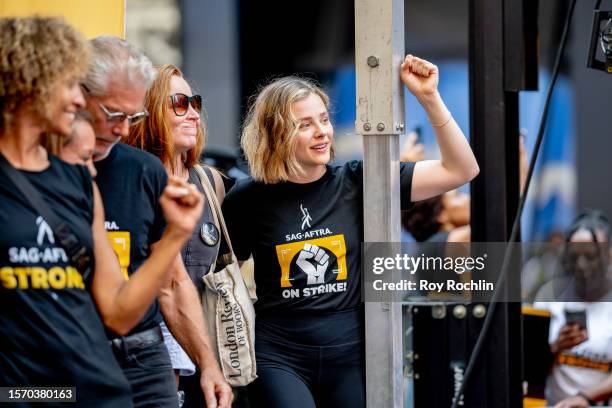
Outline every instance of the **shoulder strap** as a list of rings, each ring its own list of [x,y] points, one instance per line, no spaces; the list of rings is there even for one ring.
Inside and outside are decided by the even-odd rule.
[[[216,191],[216,182],[213,174],[211,169],[207,167],[202,166],[198,166],[201,167],[208,178],[209,181],[213,189],[213,191]]]
[[[222,230],[224,237],[231,252],[233,253],[233,250],[230,238],[227,229],[216,194],[207,176],[205,175],[204,170],[201,165],[195,165],[196,172],[197,172],[205,192],[206,197],[210,205],[216,225]]]
[[[87,252],[86,248],[72,232],[66,223],[59,218],[53,210],[46,205],[37,189],[32,185],[26,177],[12,166],[4,156],[0,152],[0,170],[4,171],[8,178],[25,199],[36,212],[43,217],[53,231],[55,236],[69,257],[72,263],[81,272],[84,281],[89,274],[91,269],[90,263],[91,259]]]
[[[221,181],[221,187],[223,191],[223,193],[220,198],[219,193],[217,186],[217,181],[214,175],[213,168],[206,166],[203,165],[201,166],[207,176],[209,181],[210,181],[212,188],[212,190],[217,198],[218,201],[222,202],[225,194],[225,188],[222,179]],[[221,180],[223,176],[218,170],[214,169],[216,171],[220,174]]]
[[[204,191],[204,194],[209,205],[213,216],[213,220],[216,227],[220,229],[220,225],[217,212],[213,202],[211,196],[209,189],[207,188],[210,183],[206,174],[205,173],[205,169],[201,165],[197,164],[193,167],[195,169],[201,184]],[[214,198],[215,196],[213,193],[212,197]]]

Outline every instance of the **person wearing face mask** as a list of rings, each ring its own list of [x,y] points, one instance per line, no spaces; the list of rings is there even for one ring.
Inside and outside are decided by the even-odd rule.
[[[561,268],[553,279],[542,286],[536,295],[534,307],[550,311],[551,315],[549,335],[550,351],[554,360],[551,371],[546,381],[545,393],[548,404],[553,405],[563,399],[582,393],[606,380],[612,365],[612,286],[609,276],[610,256],[609,247],[611,227],[605,216],[601,212],[589,210],[577,216],[566,235],[566,243],[561,258]]]
[[[159,157],[169,175],[175,175],[195,186],[204,193],[196,168],[200,167],[205,173],[216,192],[218,201],[222,203],[225,192],[220,173],[211,168],[200,166],[200,157],[205,146],[206,134],[201,118],[202,110],[202,97],[194,94],[179,68],[172,65],[163,65],[157,69],[156,77],[145,97],[144,105],[149,114],[146,119],[134,126],[125,142],[130,145],[142,149]],[[204,286],[202,278],[215,263],[221,242],[220,234],[215,225],[211,206],[207,203],[196,228],[181,252],[184,265],[190,278],[201,296]],[[203,395],[190,376],[195,372],[195,367],[189,357],[167,329],[166,324],[162,323],[165,343],[169,351],[178,384],[182,375],[182,388],[186,390],[185,407],[202,407],[207,396]],[[205,328],[201,334],[203,342],[210,348],[210,340]],[[225,384],[224,388],[225,392],[231,392],[229,385]],[[214,360],[209,364],[219,370]],[[173,319],[172,315],[164,318]]]
[[[171,179],[161,195],[160,205],[168,224],[164,239],[155,255],[136,272],[130,281],[125,280],[104,229],[104,211],[99,192],[85,167],[68,164],[49,153],[43,146],[47,135],[52,133],[67,137],[71,132],[77,112],[86,105],[79,83],[89,60],[89,48],[83,37],[59,17],[0,18],[0,162],[0,228],[7,233],[0,234],[0,382],[5,387],[74,387],[75,407],[133,407],[131,390],[105,339],[103,323],[123,335],[137,324],[156,295],[170,262],[190,234],[202,208],[202,196],[179,179]],[[75,253],[67,244],[66,231],[78,244],[80,251]],[[56,234],[58,226],[40,213],[62,220],[62,234]],[[30,187],[30,197],[21,192],[26,184]]]
[[[224,199],[223,208],[235,253],[240,261],[253,256],[257,294],[255,347],[259,378],[249,386],[249,398],[253,407],[365,406],[363,309],[360,301],[361,249],[364,234],[363,207],[363,162],[354,160],[342,166],[330,166],[334,153],[328,94],[311,81],[295,77],[284,77],[271,82],[260,91],[250,109],[244,124],[241,143],[250,167],[251,177],[237,182]],[[468,142],[438,94],[438,68],[430,62],[408,55],[400,68],[401,79],[425,109],[435,130],[442,159],[400,164],[401,207],[406,210],[412,203],[454,189],[475,177],[480,171]]]

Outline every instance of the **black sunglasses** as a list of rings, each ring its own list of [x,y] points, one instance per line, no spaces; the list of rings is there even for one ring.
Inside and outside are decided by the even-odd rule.
[[[201,95],[188,96],[181,93],[171,94],[170,97],[174,113],[178,116],[184,116],[188,111],[190,104],[196,112],[199,113],[201,112],[202,104],[202,99]]]

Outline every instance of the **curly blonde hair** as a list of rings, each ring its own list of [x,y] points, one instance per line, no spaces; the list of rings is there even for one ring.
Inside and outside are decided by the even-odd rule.
[[[319,96],[328,110],[330,104],[329,97],[319,86],[309,79],[292,76],[276,79],[261,90],[247,113],[241,139],[241,146],[246,156],[253,179],[268,184],[273,184],[283,181],[288,181],[291,177],[305,173],[295,156],[299,123],[290,110],[293,103],[304,99],[313,94]],[[331,152],[332,160],[335,153],[332,145]]]
[[[37,114],[47,121],[50,121],[49,100],[62,79],[83,75],[87,67],[89,56],[88,43],[81,34],[59,17],[44,17],[36,16],[23,18],[0,18],[0,80],[0,132],[9,131],[14,124],[15,114],[24,109],[28,112]]]

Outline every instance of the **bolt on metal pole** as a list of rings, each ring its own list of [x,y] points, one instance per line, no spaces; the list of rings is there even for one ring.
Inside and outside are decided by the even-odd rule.
[[[403,88],[399,76],[399,69],[404,57],[404,0],[355,0],[356,71],[357,105],[356,132],[364,136],[364,224],[365,242],[400,242],[399,135],[404,129],[404,109]],[[366,400],[368,408],[402,407],[402,327],[401,304],[397,302],[365,302],[366,353]]]

